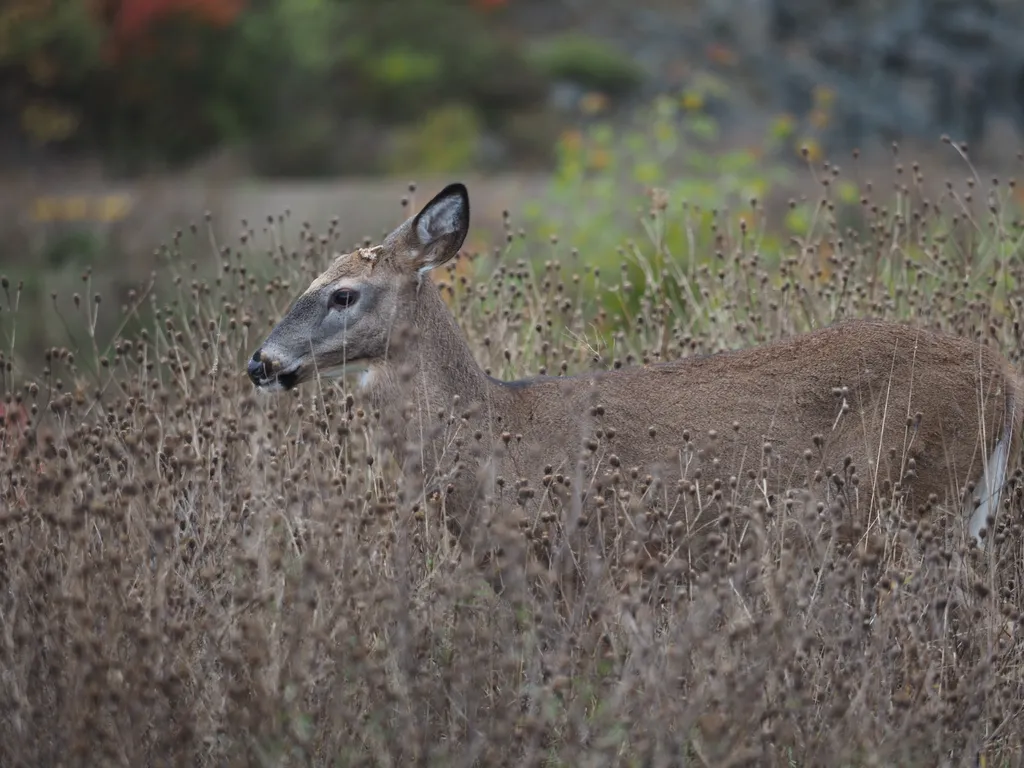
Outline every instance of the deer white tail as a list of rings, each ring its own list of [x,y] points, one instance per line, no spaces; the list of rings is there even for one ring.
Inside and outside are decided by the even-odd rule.
[[[995,520],[999,510],[1002,494],[1007,478],[1010,452],[1012,441],[1018,438],[1012,433],[1015,422],[1015,397],[1011,391],[1007,396],[1007,408],[1005,417],[1003,434],[997,442],[984,467],[982,481],[972,497],[976,506],[969,522],[969,535],[982,547],[980,532],[987,527],[989,518]]]

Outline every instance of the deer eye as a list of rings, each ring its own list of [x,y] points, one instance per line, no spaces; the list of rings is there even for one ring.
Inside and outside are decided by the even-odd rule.
[[[355,290],[347,288],[342,288],[335,291],[331,297],[331,306],[339,308],[346,308],[351,306],[359,299],[359,293]]]

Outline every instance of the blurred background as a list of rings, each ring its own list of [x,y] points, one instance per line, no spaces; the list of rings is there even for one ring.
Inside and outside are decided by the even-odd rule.
[[[977,170],[1013,177],[1024,121],[1024,4],[1005,0],[309,0],[0,0],[0,270],[10,277],[12,295],[0,297],[2,346],[10,342],[10,309],[31,321],[19,323],[18,350],[66,343],[73,325],[39,309],[81,290],[82,269],[91,267],[90,290],[102,291],[113,311],[144,284],[176,231],[198,224],[205,246],[188,256],[216,269],[219,244],[237,245],[239,234],[287,211],[293,235],[305,221],[319,230],[335,217],[344,239],[375,238],[406,215],[398,202],[415,180],[420,203],[450,179],[467,180],[474,201],[474,245],[484,245],[507,209],[539,235],[557,232],[589,261],[614,259],[614,246],[634,232],[649,189],[658,186],[691,203],[712,207],[755,198],[779,204],[781,226],[799,227],[800,211],[780,206],[814,181],[807,169],[828,159],[880,183],[893,173],[893,142],[930,170],[935,183],[970,172],[943,136],[964,143]],[[847,203],[856,205],[859,193],[852,185],[838,190]],[[114,317],[99,320],[101,331],[117,330]]]

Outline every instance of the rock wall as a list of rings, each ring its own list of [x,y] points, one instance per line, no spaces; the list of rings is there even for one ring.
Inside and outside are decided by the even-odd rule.
[[[565,26],[609,39],[631,54],[651,73],[646,95],[678,86],[695,65],[715,68],[737,92],[733,109],[804,115],[811,109],[815,87],[827,86],[835,96],[831,125],[823,137],[832,149],[862,146],[874,140],[938,139],[942,133],[976,147],[1001,135],[997,123],[1019,137],[1024,133],[1024,4],[1017,0],[678,0],[637,0],[628,3],[605,0],[519,0],[527,7],[523,22],[533,34]],[[728,52],[727,61],[710,61],[707,52],[711,45]]]
[[[764,30],[765,52],[758,57],[781,104],[792,111],[808,107],[808,91],[817,81],[832,84],[843,119],[837,121],[837,135],[846,143],[862,142],[867,134],[876,133],[888,138],[911,136],[933,137],[941,132],[974,145],[984,142],[993,118],[1006,117],[1019,131],[1024,125],[1024,20],[1020,4],[993,0],[902,0],[851,2],[847,0],[757,0],[769,6]]]

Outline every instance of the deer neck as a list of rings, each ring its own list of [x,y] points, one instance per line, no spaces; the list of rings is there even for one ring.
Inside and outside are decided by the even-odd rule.
[[[485,405],[504,394],[501,388],[486,375],[475,359],[452,314],[444,303],[439,290],[429,279],[425,278],[408,305],[409,309],[403,320],[414,329],[413,334],[397,341],[394,357],[385,362],[374,366],[367,372],[364,384],[375,404],[383,410],[412,404],[419,418],[429,417],[429,421],[436,422],[438,412],[452,413],[455,395],[459,397],[456,419],[468,407]]]

